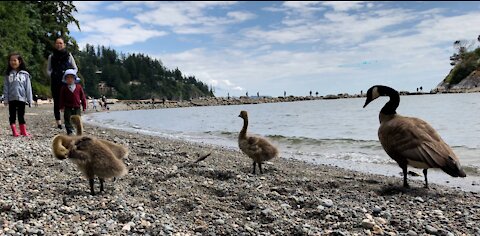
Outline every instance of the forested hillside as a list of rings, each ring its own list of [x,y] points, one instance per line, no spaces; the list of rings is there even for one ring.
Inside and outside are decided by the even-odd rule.
[[[88,95],[98,97],[101,93],[99,83],[104,82],[109,87],[114,87],[113,91],[107,88],[106,96],[115,97],[122,99],[136,99],[163,98],[171,100],[179,100],[209,96],[213,96],[207,85],[196,79],[195,76],[184,76],[179,69],[170,70],[164,67],[161,61],[154,59],[142,54],[133,54],[129,55],[121,54],[113,49],[97,46],[87,45],[85,50],[79,52],[76,58]]]
[[[75,57],[79,70],[79,74],[89,96],[96,97],[104,95],[121,99],[148,99],[153,97],[171,99],[187,99],[205,96],[213,96],[207,85],[199,81],[193,76],[184,76],[178,68],[174,69],[165,68],[159,60],[151,58],[147,55],[137,54],[126,55],[109,48],[88,45],[85,49],[80,50],[75,39],[71,37],[67,25],[74,23],[81,31],[81,24],[72,16],[77,10],[72,1],[28,1],[24,2],[4,1],[0,3],[0,60],[0,70],[3,76],[6,70],[8,53],[18,52],[23,56],[28,70],[32,76],[33,92],[43,97],[50,97],[50,79],[46,73],[48,55],[52,53],[55,39],[60,36],[66,39],[68,49]],[[0,83],[3,87],[3,77]]]

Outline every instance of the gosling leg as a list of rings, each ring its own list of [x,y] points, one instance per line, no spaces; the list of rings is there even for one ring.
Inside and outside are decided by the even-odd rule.
[[[100,183],[100,192],[103,192],[104,190],[104,179],[100,178],[99,177]]]
[[[423,172],[425,180],[425,188],[430,188],[428,186],[427,171],[429,169],[424,169]]]
[[[404,188],[409,188],[409,186],[407,182],[407,166],[403,167],[402,166],[404,178],[403,181],[404,179],[403,183],[404,182],[403,184]]]
[[[91,178],[89,180],[90,188],[92,197],[93,196],[95,195],[94,188],[94,180],[95,179]]]

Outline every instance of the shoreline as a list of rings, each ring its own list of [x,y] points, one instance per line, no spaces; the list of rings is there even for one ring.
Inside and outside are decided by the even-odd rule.
[[[293,234],[314,235],[368,235],[372,234],[397,235],[407,234],[466,235],[480,234],[478,223],[480,212],[480,193],[465,192],[434,184],[428,190],[423,188],[423,181],[408,179],[413,189],[402,189],[401,178],[362,173],[329,166],[310,164],[302,161],[278,158],[264,165],[264,175],[251,175],[251,160],[239,151],[153,136],[143,135],[89,125],[85,125],[85,134],[121,143],[129,148],[130,154],[125,161],[129,170],[128,174],[114,182],[106,181],[105,186],[106,192],[93,197],[89,195],[88,181],[83,178],[72,162],[56,160],[50,151],[51,139],[55,134],[66,132],[55,128],[50,105],[27,108],[26,120],[29,132],[35,136],[31,139],[11,137],[7,122],[8,110],[3,108],[0,114],[4,121],[1,125],[0,141],[5,144],[0,149],[2,155],[1,178],[5,184],[0,203],[3,222],[0,234],[14,233],[51,235],[56,234],[144,234],[157,235],[170,234],[207,235],[211,234],[242,235],[289,235]],[[209,157],[200,163],[192,164],[197,158],[210,153]]]
[[[278,103],[285,102],[293,102],[317,100],[346,99],[355,98],[362,98],[366,96],[366,94],[359,94],[351,95],[347,93],[342,94],[331,94],[323,96],[298,96],[276,97],[262,97],[264,96],[257,97],[256,96],[244,97],[246,96],[225,98],[226,97],[214,97],[198,98],[184,101],[164,100],[155,99],[152,101],[151,99],[141,100],[128,100],[108,99],[107,102],[109,105],[110,110],[134,110],[174,108],[186,107],[207,106],[243,105],[248,104]],[[429,95],[459,93],[473,93],[480,92],[480,89],[471,89],[473,90],[463,91],[454,90],[435,93],[431,92],[415,92],[399,91],[401,96],[424,95]]]

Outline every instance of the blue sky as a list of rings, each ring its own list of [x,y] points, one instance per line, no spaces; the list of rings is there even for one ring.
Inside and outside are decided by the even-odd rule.
[[[125,53],[143,53],[161,60],[166,67],[172,69],[177,67],[187,75],[194,75],[198,79],[214,87],[216,96],[241,96],[247,92],[251,95],[283,96],[283,90],[289,95],[307,95],[310,91],[317,92],[321,95],[343,93],[355,94],[376,84],[384,84],[403,91],[414,91],[421,86],[427,91],[433,88],[447,75],[451,68],[449,58],[454,53],[453,42],[459,40],[475,41],[480,33],[480,2],[370,2],[366,1],[346,2],[241,2],[73,2],[79,11],[74,15],[80,22],[81,32],[72,25],[70,29],[82,49],[85,44],[104,45]]]

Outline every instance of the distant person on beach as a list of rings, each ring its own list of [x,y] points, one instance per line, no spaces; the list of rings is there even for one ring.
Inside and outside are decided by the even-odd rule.
[[[20,130],[20,134],[24,136],[31,136],[26,130],[26,123],[24,117],[26,103],[31,107],[32,102],[32,96],[31,77],[26,68],[25,62],[19,53],[11,53],[8,57],[7,68],[5,72],[4,87],[3,86],[4,101],[4,105],[9,107],[9,121],[13,136],[16,137],[19,135],[16,129],[16,117],[18,113],[18,118]]]
[[[103,110],[104,109],[108,108],[107,107],[107,100],[105,96],[103,94],[102,99]]]
[[[38,107],[38,99],[39,99],[37,94],[36,93],[33,97],[33,99],[35,107]]]
[[[95,109],[93,110],[98,111],[97,108],[98,100],[95,98],[93,98],[92,103],[92,109]]]
[[[78,70],[77,66],[73,57],[72,54],[67,51],[65,43],[63,38],[60,37],[55,40],[55,48],[52,54],[48,57],[48,61],[47,72],[51,79],[51,91],[53,99],[54,107],[54,116],[56,120],[57,127],[61,129],[62,128],[61,121],[59,106],[60,101],[60,91],[62,87],[62,81],[64,74],[67,69],[71,69],[75,70],[75,75]]]
[[[284,97],[286,97],[286,91],[284,91]]]
[[[66,130],[68,135],[73,134],[73,126],[70,121],[70,117],[73,115],[81,115],[80,106],[82,106],[84,112],[87,106],[85,94],[81,85],[79,84],[80,78],[77,78],[76,71],[72,69],[67,69],[63,77],[64,84],[60,92],[60,110],[64,112],[64,121]]]

